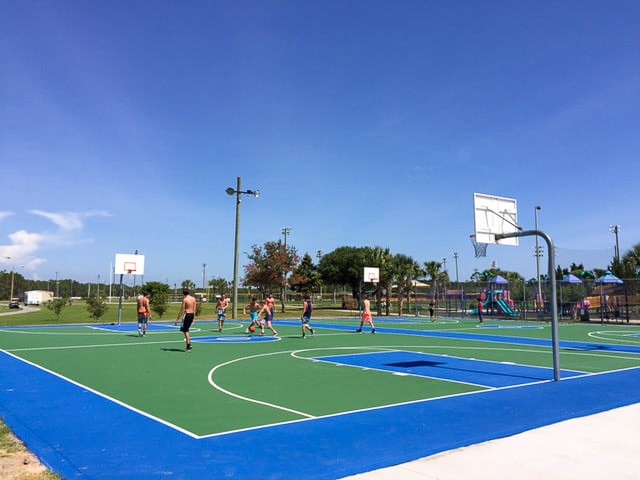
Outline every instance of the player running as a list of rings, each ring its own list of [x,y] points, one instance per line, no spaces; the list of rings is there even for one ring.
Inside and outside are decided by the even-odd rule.
[[[264,320],[260,323],[264,324],[265,322],[267,327],[273,332],[273,336],[279,336],[279,335],[273,326],[273,322],[275,307],[275,300],[271,294],[269,294],[266,299],[258,315],[264,315]],[[265,334],[264,333],[264,326],[262,331],[261,335]]]
[[[251,322],[245,333],[249,333],[255,331],[256,328],[261,328],[261,330],[264,334],[264,328],[261,324],[259,320],[259,312],[261,308],[259,302],[257,302],[256,297],[252,297],[250,303],[244,307],[243,312],[245,315],[249,315]]]
[[[303,295],[303,311],[301,317],[301,321],[302,339],[306,338],[305,329],[309,330],[313,336],[315,332],[310,325],[310,320],[312,313],[313,309],[312,302],[308,294]]]

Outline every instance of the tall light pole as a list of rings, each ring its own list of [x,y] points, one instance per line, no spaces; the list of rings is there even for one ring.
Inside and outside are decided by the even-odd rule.
[[[619,264],[620,260],[619,237],[620,227],[619,225],[610,225],[609,227],[609,231],[614,234],[615,234],[616,239],[615,252],[616,263]]]
[[[235,190],[231,187],[226,189],[226,193],[231,196],[235,194],[236,196],[236,209],[235,232],[234,259],[233,288],[233,296],[232,319],[237,319],[238,292],[238,279],[239,257],[239,242],[240,226],[241,196],[244,194],[252,195],[257,198],[260,193],[258,190],[250,190],[242,191],[241,186],[241,177],[237,177],[237,186]]]
[[[206,268],[207,264],[203,262],[202,266],[203,270],[202,277],[202,285],[203,295],[206,290]]]
[[[287,271],[283,271],[282,286],[281,294],[282,312],[285,313],[285,305],[286,283]],[[284,227],[281,229],[284,239],[284,251],[285,257],[287,254],[287,238],[291,233],[292,229],[288,227]]]
[[[462,306],[462,301],[461,303],[462,298],[462,294],[460,291],[459,278],[458,273],[459,275],[458,268],[458,263],[459,253],[457,252],[453,252],[453,256],[455,263],[456,286],[456,288],[459,292],[460,297],[459,295],[460,305],[458,306]]]
[[[536,305],[537,307],[542,300],[541,289],[540,262],[540,258],[542,255],[538,241],[538,237],[536,234],[535,239],[535,249],[537,280],[538,295],[537,296]],[[534,212],[535,226],[536,232],[538,229],[538,211],[541,210],[541,206],[535,206]]]
[[[56,283],[56,298],[59,298],[59,283],[58,276],[59,272],[56,271],[55,273]]]
[[[318,260],[318,267],[323,255],[323,252],[320,250],[318,250],[317,249],[316,256]],[[322,299],[322,283],[320,283],[320,302]]]
[[[13,298],[14,290],[14,283],[15,267],[15,263],[13,266],[12,264],[11,275],[10,295],[9,299],[10,303]],[[6,256],[5,259],[10,260],[11,260],[11,256]]]

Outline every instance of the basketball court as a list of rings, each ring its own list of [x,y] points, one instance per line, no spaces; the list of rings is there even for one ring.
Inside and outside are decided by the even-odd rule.
[[[194,352],[185,353],[183,337],[173,324],[152,324],[146,339],[137,336],[135,324],[5,328],[0,330],[0,369],[4,385],[0,395],[0,414],[26,443],[45,463],[66,478],[184,478],[205,477],[250,478],[339,478],[405,462],[452,449],[510,435],[571,418],[584,416],[640,401],[640,393],[633,387],[640,378],[640,338],[633,328],[602,330],[594,326],[562,325],[560,381],[555,381],[549,325],[503,321],[480,329],[473,320],[453,319],[434,324],[409,317],[388,322],[377,318],[377,334],[354,333],[358,320],[331,319],[313,322],[316,336],[302,340],[296,319],[276,322],[281,338],[244,334],[248,322],[229,322],[228,332],[218,334],[215,322],[200,322],[193,333]]]
[[[480,325],[467,318],[447,318],[433,322],[415,317],[376,318],[376,334],[356,332],[361,318],[311,320],[317,334],[302,338],[298,319],[275,319],[279,337],[246,333],[249,321],[228,321],[224,333],[219,333],[216,322],[197,321],[191,329],[193,352],[185,352],[183,335],[173,323],[152,323],[146,337],[138,337],[136,324],[80,325],[0,328],[0,416],[44,463],[65,478],[273,478],[336,479],[397,465],[466,446],[499,439],[560,422],[640,403],[640,335],[634,327],[572,324],[558,324],[554,284],[552,280],[552,323],[489,320]],[[523,231],[517,224],[516,200],[474,194],[476,245],[504,242],[515,246],[520,236],[537,235],[549,243],[549,272],[554,272],[552,240],[543,231]],[[140,275],[144,270],[144,257],[124,255],[116,258],[119,275]],[[377,267],[366,267],[361,290],[379,281]]]

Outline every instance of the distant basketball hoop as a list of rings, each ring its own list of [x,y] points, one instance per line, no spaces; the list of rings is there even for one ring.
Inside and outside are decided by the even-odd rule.
[[[379,268],[377,267],[364,267],[363,278],[364,276],[364,281],[368,283],[378,283],[379,281]]]
[[[486,257],[487,247],[488,247],[488,243],[478,243],[476,240],[476,235],[474,234],[473,233],[470,237],[475,253],[475,257],[477,258],[482,257]]]

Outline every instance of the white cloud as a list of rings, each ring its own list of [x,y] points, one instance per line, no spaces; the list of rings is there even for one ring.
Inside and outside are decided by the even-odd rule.
[[[3,219],[8,217],[14,215],[13,212],[1,211],[0,212],[0,220],[4,220]]]
[[[40,210],[31,210],[30,213],[46,218],[59,228],[54,232],[32,232],[22,229],[8,235],[10,245],[0,245],[0,263],[11,267],[19,264],[32,271],[47,260],[38,254],[44,248],[60,248],[86,242],[91,240],[81,237],[85,219],[98,216],[106,217],[111,215],[105,211],[71,212],[48,212]],[[13,213],[7,212],[0,212],[0,220]]]
[[[61,231],[78,231],[82,229],[84,225],[84,219],[96,216],[110,216],[109,212],[103,211],[75,212],[48,212],[40,210],[31,210],[30,213],[41,216],[49,220],[58,226]]]

